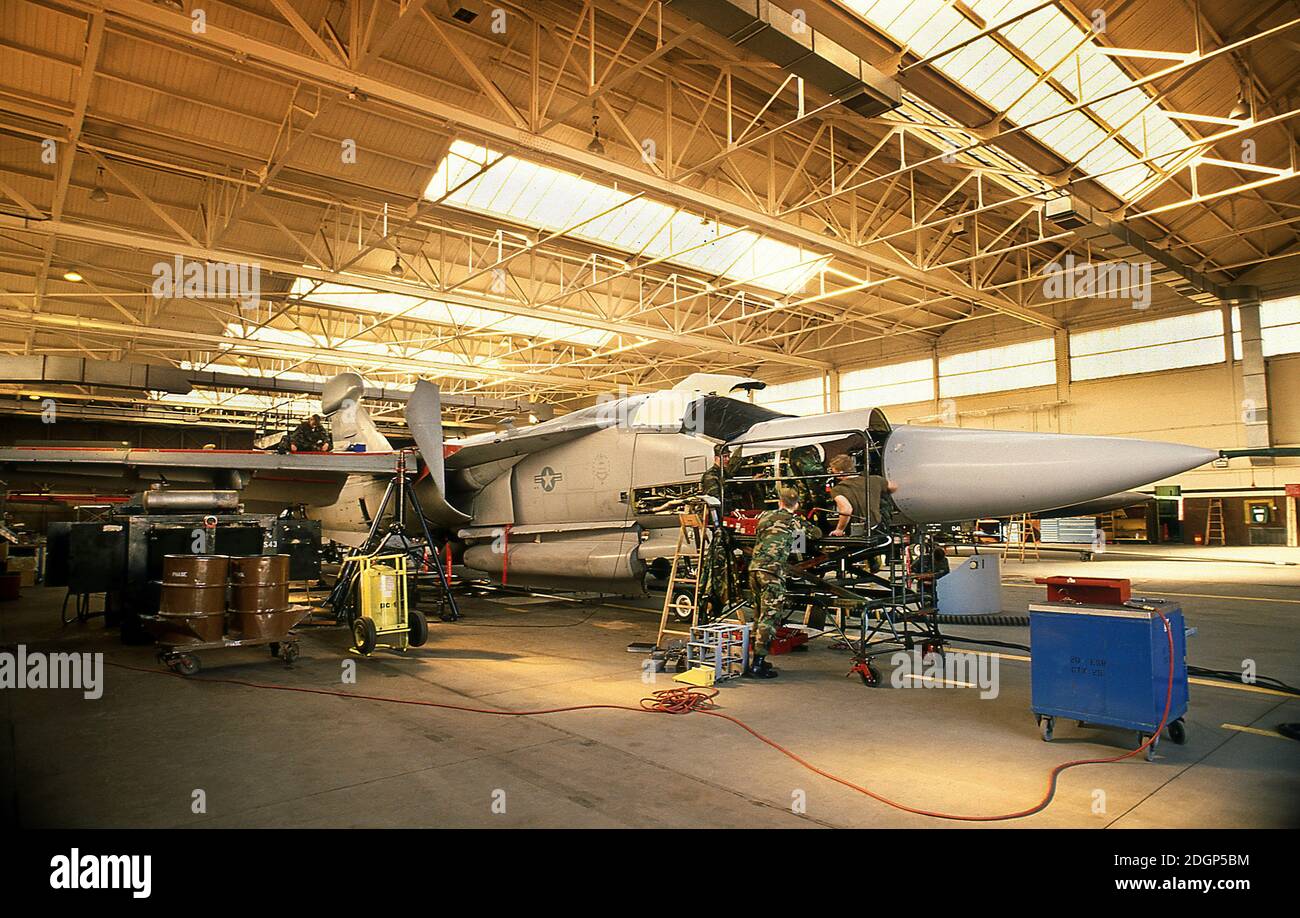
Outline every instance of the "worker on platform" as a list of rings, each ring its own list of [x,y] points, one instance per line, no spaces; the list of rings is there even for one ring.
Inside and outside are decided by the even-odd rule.
[[[818,447],[811,445],[790,449],[788,460],[791,478],[789,484],[799,493],[801,506],[806,513],[817,509],[826,493],[824,476],[825,472]]]
[[[821,530],[799,514],[799,493],[790,487],[779,487],[778,492],[778,508],[761,514],[755,532],[756,540],[749,568],[749,579],[753,604],[753,659],[745,674],[755,678],[774,678],[779,674],[766,659],[772,638],[785,613],[786,585],[786,566],[790,555],[795,552],[803,553],[806,542],[822,538]]]
[[[291,452],[312,452],[331,451],[333,447],[332,437],[325,427],[319,414],[313,414],[298,425],[291,435],[289,444]]]
[[[733,476],[740,466],[741,456],[739,451],[732,453],[725,446],[720,444],[714,451],[713,463],[702,475],[699,482],[699,490],[701,495],[716,498],[721,504],[722,496],[722,482],[724,475],[728,477]]]
[[[882,502],[885,493],[895,490],[894,486],[878,475],[863,476],[855,471],[852,458],[845,453],[833,457],[827,468],[836,477],[837,482],[830,490],[830,496],[838,513],[837,525],[829,534],[833,537],[869,534],[879,526],[882,518]]]

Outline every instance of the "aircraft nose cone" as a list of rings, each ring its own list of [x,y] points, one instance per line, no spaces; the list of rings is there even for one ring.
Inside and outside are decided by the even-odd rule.
[[[898,488],[892,496],[900,511],[913,522],[940,522],[1040,512],[1093,500],[1145,485],[1200,466],[1218,458],[1217,451],[1177,444],[1122,438],[984,430],[899,426],[890,435],[884,450],[884,475]]]

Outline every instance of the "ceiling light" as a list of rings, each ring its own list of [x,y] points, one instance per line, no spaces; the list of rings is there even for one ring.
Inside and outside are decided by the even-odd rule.
[[[598,127],[599,116],[593,112],[592,119],[592,138],[587,146],[587,150],[595,154],[602,155],[606,152],[605,147],[600,138]]]
[[[400,276],[404,274],[404,269],[401,263],[399,254],[395,252],[395,259],[393,264],[388,271],[394,276]]]
[[[96,182],[89,195],[89,199],[93,202],[98,203],[107,203],[109,197],[102,184],[103,172],[103,166],[97,168]]]
[[[235,356],[235,362],[241,365],[246,365],[250,359],[246,355],[240,354]]]
[[[1249,120],[1251,117],[1250,107],[1246,100],[1244,88],[1239,93],[1237,101],[1233,108],[1230,111],[1228,117],[1235,120]]]
[[[81,274],[74,270],[70,269],[62,275],[64,279],[70,282],[80,282],[84,279]]]
[[[39,401],[41,397],[39,394],[29,394],[28,396],[29,400],[35,401]]]

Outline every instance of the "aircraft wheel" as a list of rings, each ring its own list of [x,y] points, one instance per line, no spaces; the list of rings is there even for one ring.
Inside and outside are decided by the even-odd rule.
[[[377,631],[374,621],[366,616],[356,619],[353,628],[354,645],[360,654],[367,655],[374,651],[377,641]]]
[[[416,609],[410,609],[408,613],[408,645],[416,647],[424,645],[428,637],[428,625],[424,613]]]

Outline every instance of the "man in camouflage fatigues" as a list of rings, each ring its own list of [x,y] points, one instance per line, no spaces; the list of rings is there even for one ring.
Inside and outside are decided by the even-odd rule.
[[[734,570],[728,563],[729,540],[720,525],[720,508],[706,505],[704,511],[709,528],[700,556],[700,581],[699,594],[702,606],[701,612],[708,612],[709,616],[701,615],[700,620],[720,616],[736,595]],[[722,479],[724,467],[727,475],[733,475],[739,467],[741,458],[739,451],[729,456],[724,448],[720,447],[715,452],[713,465],[701,476],[699,487],[701,496],[712,497],[720,501],[722,497]]]
[[[826,479],[808,477],[815,475],[826,475],[826,470],[822,465],[821,457],[815,446],[800,446],[790,450],[790,473],[792,477],[788,484],[799,493],[799,505],[806,513],[819,505],[826,492]]]
[[[333,444],[332,438],[323,425],[320,415],[314,414],[300,423],[290,436],[290,451],[295,452],[315,452],[332,450]]]
[[[783,487],[778,489],[779,507],[764,513],[759,519],[755,532],[756,541],[750,563],[749,576],[754,608],[753,661],[746,674],[758,678],[772,678],[779,674],[766,659],[771,639],[785,611],[786,586],[785,573],[788,557],[795,551],[802,552],[807,541],[822,538],[821,530],[797,513],[800,507],[798,494],[793,488]]]

